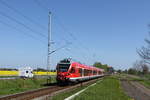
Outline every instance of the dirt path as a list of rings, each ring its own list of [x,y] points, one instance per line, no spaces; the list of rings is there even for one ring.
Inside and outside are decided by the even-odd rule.
[[[131,81],[130,82],[125,80],[122,80],[121,83],[122,86],[125,91],[126,94],[131,97],[135,99],[136,100],[150,100],[150,90],[144,87],[144,86],[137,82]]]

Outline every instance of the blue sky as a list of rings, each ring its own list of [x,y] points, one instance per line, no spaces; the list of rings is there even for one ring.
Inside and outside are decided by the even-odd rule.
[[[47,7],[51,10],[52,14],[52,39],[55,43],[52,45],[52,49],[54,50],[64,45],[68,42],[73,43],[65,48],[58,51],[51,55],[51,67],[55,68],[56,63],[63,58],[70,57],[76,60],[91,66],[95,61],[99,61],[103,63],[112,66],[117,69],[124,69],[132,67],[133,62],[139,58],[135,50],[143,45],[145,45],[144,38],[147,38],[149,30],[147,25],[150,23],[150,12],[149,14],[150,5],[149,7],[150,1],[148,0],[62,0],[10,0],[0,0],[3,1],[12,8],[17,10],[17,12],[9,8],[4,3],[0,2],[0,46],[0,66],[30,66],[35,68],[40,67],[46,68],[47,41],[45,37],[43,37],[39,34],[47,35],[48,13]],[[16,21],[28,27],[34,31],[34,32],[15,22]],[[30,21],[23,17],[23,15],[31,19],[33,21]],[[22,15],[18,14],[19,11]]]

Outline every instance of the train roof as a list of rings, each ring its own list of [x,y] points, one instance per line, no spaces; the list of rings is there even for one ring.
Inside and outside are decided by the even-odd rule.
[[[61,60],[58,64],[74,64],[81,65],[79,67],[88,69],[97,70],[104,71],[104,69],[98,68],[93,66],[89,66],[84,64],[82,64],[79,62],[72,61],[72,59],[65,59]]]
[[[103,69],[92,66],[90,66],[76,62],[72,62],[71,64],[76,64],[82,66],[82,68],[93,69],[97,70],[104,71]]]

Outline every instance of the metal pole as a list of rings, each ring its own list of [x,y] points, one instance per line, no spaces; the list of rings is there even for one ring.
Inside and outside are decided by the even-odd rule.
[[[48,20],[49,18],[48,25],[48,47],[47,60],[47,85],[48,83],[49,77],[48,73],[50,69],[50,53],[51,39],[51,12],[49,12],[48,15]]]

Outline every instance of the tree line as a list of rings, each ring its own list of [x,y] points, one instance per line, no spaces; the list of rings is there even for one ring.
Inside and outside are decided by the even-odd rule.
[[[114,72],[114,68],[110,66],[106,65],[108,64],[103,64],[100,62],[96,62],[92,65],[95,67],[104,69],[105,72],[110,74]]]

